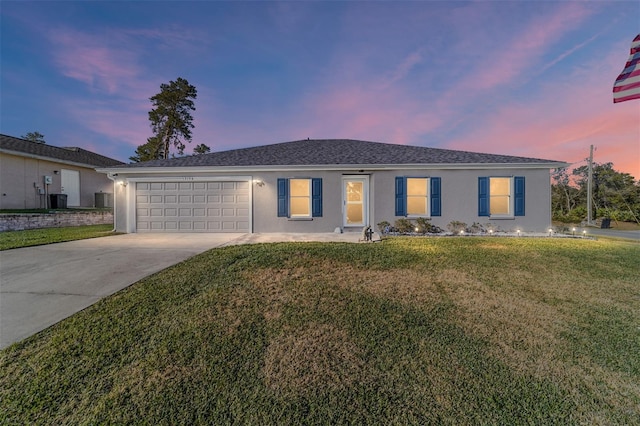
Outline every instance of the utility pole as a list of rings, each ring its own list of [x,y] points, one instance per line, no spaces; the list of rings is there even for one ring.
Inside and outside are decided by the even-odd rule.
[[[594,148],[592,144],[590,147],[590,153],[588,165],[588,171],[587,194],[587,226],[592,226],[592,191],[593,169],[593,150]]]

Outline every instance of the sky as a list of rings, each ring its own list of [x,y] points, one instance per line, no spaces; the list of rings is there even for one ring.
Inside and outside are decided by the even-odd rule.
[[[295,2],[133,1],[1,1],[0,5],[0,133],[18,137],[38,130],[51,146],[78,146],[128,163],[136,148],[152,136],[148,114],[152,107],[149,98],[160,92],[160,85],[183,77],[196,87],[193,138],[185,152],[202,143],[217,151],[303,139],[343,138],[559,160],[579,167],[589,155],[589,145],[595,145],[594,162],[612,162],[615,169],[640,179],[640,99],[612,104],[612,85],[628,59],[631,41],[640,31],[640,2],[504,1],[303,1]]]

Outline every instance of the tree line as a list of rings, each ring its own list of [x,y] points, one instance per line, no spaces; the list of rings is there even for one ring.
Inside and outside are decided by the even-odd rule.
[[[633,175],[616,171],[611,163],[593,163],[592,200],[592,218],[609,218],[615,221],[620,221],[640,223],[640,181],[635,181]],[[568,168],[563,168],[555,170],[552,175],[552,214],[554,220],[569,223],[578,223],[587,219],[587,202],[588,166],[585,165],[574,169],[570,172]]]

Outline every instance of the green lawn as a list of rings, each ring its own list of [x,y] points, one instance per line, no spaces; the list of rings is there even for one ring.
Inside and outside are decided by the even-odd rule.
[[[393,238],[377,244],[294,243],[236,246],[209,251],[152,276],[21,343],[0,352],[0,423],[5,424],[454,424],[640,424],[640,244],[608,240],[493,238]]]
[[[55,228],[46,228],[18,231],[12,231],[0,232],[0,251],[16,248],[55,243],[69,241],[113,235],[113,225],[107,224],[105,225],[95,225]]]

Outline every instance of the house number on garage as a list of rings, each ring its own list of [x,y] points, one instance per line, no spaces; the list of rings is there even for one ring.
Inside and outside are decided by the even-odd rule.
[[[192,181],[195,179],[192,177],[181,177],[182,180],[187,181]]]

